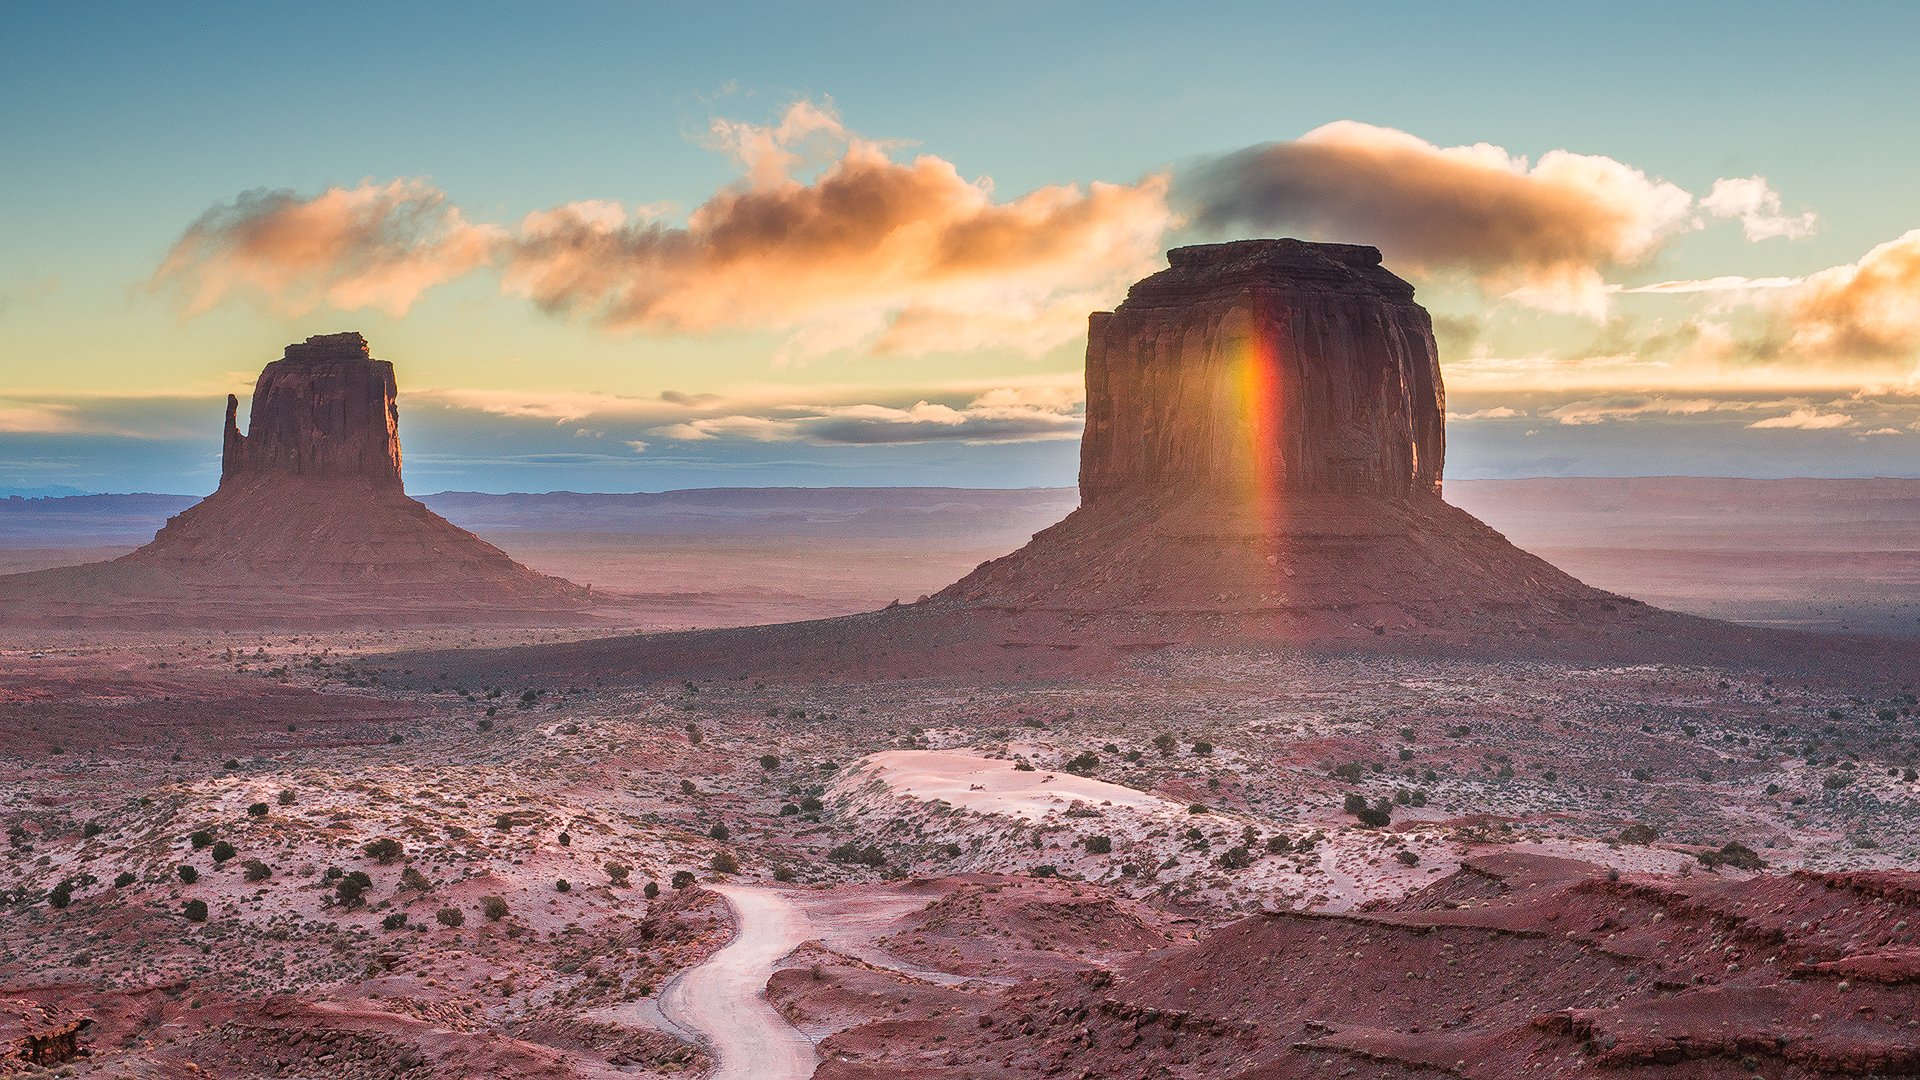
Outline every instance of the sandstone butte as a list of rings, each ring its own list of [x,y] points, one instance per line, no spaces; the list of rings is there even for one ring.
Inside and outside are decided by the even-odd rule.
[[[1376,248],[1280,239],[1242,241],[1174,249],[1167,269],[1136,283],[1118,309],[1090,317],[1086,366],[1087,424],[1080,457],[1081,508],[1018,552],[989,563],[934,597],[931,603],[1013,611],[1093,612],[1177,621],[1227,632],[1312,639],[1439,629],[1527,633],[1565,631],[1647,615],[1651,608],[1583,585],[1442,499],[1445,399],[1431,320],[1408,283],[1383,268]]]
[[[549,623],[578,621],[592,599],[584,587],[536,572],[406,496],[402,484],[396,384],[392,363],[372,358],[360,333],[308,337],[265,366],[255,386],[246,434],[236,426],[238,399],[228,396],[221,482],[214,494],[171,519],[146,546],[116,560],[0,577],[0,616],[15,625],[214,626],[388,626],[445,623]]]
[[[1445,396],[1430,317],[1373,248],[1268,238],[1174,249],[1167,269],[1136,283],[1116,310],[1090,316],[1087,355],[1087,425],[1081,448],[1080,508],[1017,551],[989,562],[932,596],[872,613],[806,623],[620,638],[421,658],[420,663],[560,679],[605,673],[760,672],[848,678],[1023,678],[1109,670],[1144,649],[1251,645],[1422,652],[1704,661],[1796,650],[1812,663],[1831,664],[1831,642],[1672,613],[1586,586],[1443,499]]]

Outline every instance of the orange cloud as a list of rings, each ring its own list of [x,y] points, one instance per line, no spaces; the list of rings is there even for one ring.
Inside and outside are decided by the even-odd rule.
[[[1297,140],[1252,147],[1199,167],[1182,183],[1200,224],[1213,228],[1302,229],[1317,237],[1378,246],[1391,262],[1417,270],[1465,270],[1487,288],[1536,307],[1593,315],[1605,313],[1608,292],[1602,274],[1610,269],[1644,263],[1672,236],[1696,227],[1690,193],[1613,159],[1554,149],[1535,163],[1488,143],[1442,148],[1403,131],[1341,120],[1311,131]]]
[[[375,309],[394,316],[404,314],[425,291],[490,263],[504,232],[498,226],[470,224],[440,191],[417,179],[401,179],[379,186],[366,181],[354,189],[335,187],[308,199],[289,191],[254,190],[206,212],[177,240],[151,282],[153,287],[182,293],[189,314],[199,314],[232,295],[247,296],[282,314],[298,315],[324,305],[341,310]]]
[[[1161,236],[1172,224],[1164,175],[1134,183],[1049,186],[1006,202],[995,202],[990,181],[965,179],[951,163],[929,154],[898,163],[882,145],[851,135],[821,106],[801,102],[770,129],[723,122],[715,130],[748,170],[742,184],[717,192],[678,228],[629,217],[606,202],[569,204],[527,216],[504,267],[503,285],[547,310],[585,318],[617,333],[776,329],[790,334],[789,350],[808,355],[849,347],[901,354],[1008,346],[1036,352],[1068,340],[1083,328],[1086,311],[1117,299],[1127,283],[1157,267]],[[839,153],[811,180],[795,176],[807,159],[795,147],[835,140]]]
[[[1911,359],[1920,353],[1920,229],[1914,229],[1867,252],[1858,262],[1821,270],[1783,293],[1775,309],[1782,339],[1776,347],[1785,354],[1819,360],[1880,362]]]

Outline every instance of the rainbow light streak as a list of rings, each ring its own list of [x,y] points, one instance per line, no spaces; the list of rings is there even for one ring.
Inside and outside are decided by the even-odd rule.
[[[1242,431],[1247,442],[1238,456],[1239,478],[1243,485],[1243,504],[1268,531],[1277,531],[1282,499],[1282,476],[1286,464],[1281,449],[1281,425],[1283,410],[1282,364],[1279,349],[1265,326],[1258,326],[1252,335],[1236,347],[1232,363]]]

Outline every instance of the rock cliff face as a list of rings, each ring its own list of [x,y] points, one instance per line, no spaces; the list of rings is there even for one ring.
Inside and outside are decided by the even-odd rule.
[[[258,378],[252,399],[248,434],[242,435],[236,426],[237,399],[229,395],[223,451],[222,484],[245,477],[275,474],[319,478],[360,478],[379,485],[401,486],[396,383],[391,363],[371,358],[367,342],[360,334],[351,332],[306,338],[305,342],[287,346],[283,358],[268,364]]]
[[[391,363],[373,359],[362,335],[349,333],[308,338],[265,367],[256,385],[247,434],[237,430],[238,401],[227,399],[221,484],[211,496],[170,519],[149,544],[115,561],[0,578],[0,619],[21,625],[252,626],[425,625],[439,623],[569,623],[592,605],[588,589],[536,572],[405,495],[401,478],[395,379]]]
[[[1281,240],[1251,240],[1173,250],[1168,269],[1138,282],[1118,309],[1091,317],[1087,358],[1088,422],[1082,446],[1080,509],[1018,552],[986,564],[932,599],[935,606],[1155,622],[1174,632],[1299,638],[1499,631],[1546,633],[1645,612],[1644,606],[1586,587],[1440,498],[1444,457],[1444,395],[1430,318],[1372,248]]]
[[[1169,253],[1170,268],[1137,283],[1116,311],[1091,316],[1086,368],[1088,412],[1080,479],[1085,506],[1154,490],[1215,488],[1228,497],[1255,487],[1302,492],[1350,492],[1398,497],[1439,491],[1444,454],[1444,399],[1430,319],[1408,284],[1381,267],[1377,249],[1286,240],[1255,240],[1175,249]]]

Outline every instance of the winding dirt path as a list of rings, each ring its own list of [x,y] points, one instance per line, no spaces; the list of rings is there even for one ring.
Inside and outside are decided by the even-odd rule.
[[[790,1025],[762,996],[772,965],[814,934],[804,910],[777,890],[733,885],[709,887],[724,898],[735,915],[736,931],[730,942],[706,961],[673,980],[660,999],[661,1012],[672,1024],[704,1042],[719,1064],[706,1080],[808,1080],[816,1069],[817,1056],[813,1041]]]

